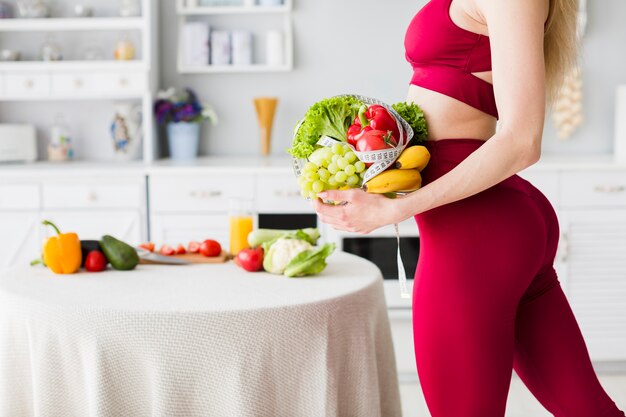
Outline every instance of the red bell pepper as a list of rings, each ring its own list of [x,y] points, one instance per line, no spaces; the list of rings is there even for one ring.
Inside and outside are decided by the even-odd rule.
[[[364,133],[372,130],[391,131],[394,138],[399,138],[399,132],[397,124],[393,116],[388,112],[386,108],[380,105],[372,105],[368,107],[364,104],[360,109],[358,114],[355,118],[354,122],[349,128],[347,134],[347,140],[351,145],[355,146],[359,139]]]
[[[360,136],[356,143],[355,148],[358,152],[363,152],[394,148],[397,146],[397,141],[390,130],[386,131],[378,130],[369,130],[364,132]],[[366,167],[372,165],[371,163],[366,163]]]

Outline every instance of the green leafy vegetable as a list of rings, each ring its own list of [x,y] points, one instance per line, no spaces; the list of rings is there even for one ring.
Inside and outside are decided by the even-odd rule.
[[[345,142],[348,129],[357,115],[360,108],[364,103],[352,96],[340,96],[322,100],[316,103],[307,110],[301,125],[297,132],[292,145],[288,152],[295,157],[300,158],[307,158],[315,149],[315,145],[322,136],[328,136],[341,141]]]
[[[269,248],[273,242],[282,237],[286,237],[297,238],[308,242],[313,245],[315,245],[320,236],[319,230],[316,228],[307,228],[303,229],[288,230],[280,229],[257,229],[249,233],[248,238],[248,244],[252,247],[256,247],[260,245],[266,246]]]
[[[291,277],[296,277],[308,275],[314,275],[320,273],[327,266],[326,259],[335,249],[335,243],[328,243],[320,247],[304,250],[294,257],[285,268],[284,275]]]
[[[411,141],[407,146],[411,146],[419,144],[426,140],[428,134],[427,125],[422,109],[417,104],[413,103],[400,102],[391,106],[411,127],[413,129],[414,135]]]

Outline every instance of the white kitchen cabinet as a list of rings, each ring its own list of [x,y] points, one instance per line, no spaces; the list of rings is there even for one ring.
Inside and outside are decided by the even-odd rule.
[[[311,203],[303,198],[294,176],[289,176],[277,174],[275,175],[263,175],[258,177],[256,209],[260,213],[315,213]]]
[[[33,97],[44,96],[50,94],[50,77],[49,73],[39,72],[24,73],[20,72],[10,72],[5,75],[6,85],[5,91],[8,96]]]
[[[151,240],[158,244],[157,249],[163,244],[175,245],[182,244],[186,246],[189,241],[202,241],[206,239],[212,239],[217,240],[226,250],[229,246],[229,226],[227,214],[188,214],[184,215],[170,214],[156,214],[151,217]]]
[[[172,213],[189,212],[219,212],[224,213],[228,212],[229,198],[247,198],[253,200],[255,194],[254,175],[241,175],[205,174],[203,175],[168,175],[164,176],[158,175],[151,176],[149,183],[150,207],[152,212],[157,213],[168,212]]]
[[[0,211],[0,269],[11,266],[15,266],[19,265],[24,266],[28,265],[31,261],[40,257],[42,241],[40,235],[38,227],[40,220],[37,212]]]
[[[562,199],[561,204],[563,208],[576,207],[606,207],[608,208],[620,206],[626,210],[626,173],[623,171],[609,171],[564,171],[562,174],[562,182],[561,193]]]
[[[114,180],[101,180],[93,178],[81,179],[64,179],[56,181],[44,182],[42,186],[42,197],[44,209],[121,209],[127,208],[140,210],[145,209],[146,200],[145,193],[145,178],[137,176],[138,177],[119,177]]]
[[[412,320],[412,312],[410,308],[408,309],[389,309],[389,315],[393,342],[397,369],[400,377],[406,379],[416,379],[416,363],[415,359]]]
[[[40,200],[39,185],[34,182],[30,183],[9,183],[0,185],[0,210],[37,210],[40,206]]]
[[[94,210],[90,211],[56,210],[44,211],[39,215],[41,220],[47,219],[53,222],[60,228],[62,232],[76,232],[81,240],[99,240],[104,235],[110,235],[127,243],[132,245],[136,245],[142,242],[146,239],[146,235],[142,213],[138,210],[112,210],[104,211]],[[55,234],[54,229],[41,225],[42,236],[47,237]]]
[[[622,208],[613,209],[565,209],[560,212],[560,224],[565,247],[561,273],[566,277],[568,298],[586,340],[591,356],[594,360],[626,360],[626,209]]]

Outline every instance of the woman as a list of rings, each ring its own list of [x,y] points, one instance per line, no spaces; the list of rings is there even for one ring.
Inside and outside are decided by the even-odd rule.
[[[405,37],[406,56],[414,69],[407,100],[421,105],[428,122],[429,136],[425,146],[431,151],[431,161],[423,173],[423,187],[417,191],[395,200],[357,190],[320,192],[319,197],[348,203],[336,206],[314,203],[321,220],[341,230],[365,233],[415,216],[422,244],[413,290],[413,325],[417,369],[426,402],[433,417],[503,417],[513,368],[545,408],[557,417],[608,417],[625,416],[603,390],[593,370],[584,340],[562,290],[553,265],[560,230],[553,207],[539,189],[515,174],[539,161],[546,100],[552,101],[564,71],[575,61],[576,0],[430,0],[412,20]]]

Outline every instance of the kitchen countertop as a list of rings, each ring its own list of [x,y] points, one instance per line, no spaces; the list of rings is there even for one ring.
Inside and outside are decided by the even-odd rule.
[[[287,157],[253,157],[209,156],[186,162],[173,161],[168,159],[164,159],[149,163],[138,161],[121,162],[117,161],[73,161],[69,163],[59,163],[43,161],[25,164],[0,164],[0,177],[12,177],[37,176],[44,175],[48,176],[85,175],[150,175],[169,174],[225,173],[242,174],[281,174],[292,173],[291,159]],[[597,155],[564,155],[560,156],[546,155],[542,156],[541,160],[526,170],[530,171],[573,170],[613,170],[626,169],[626,163],[617,163],[611,154],[599,154]]]

